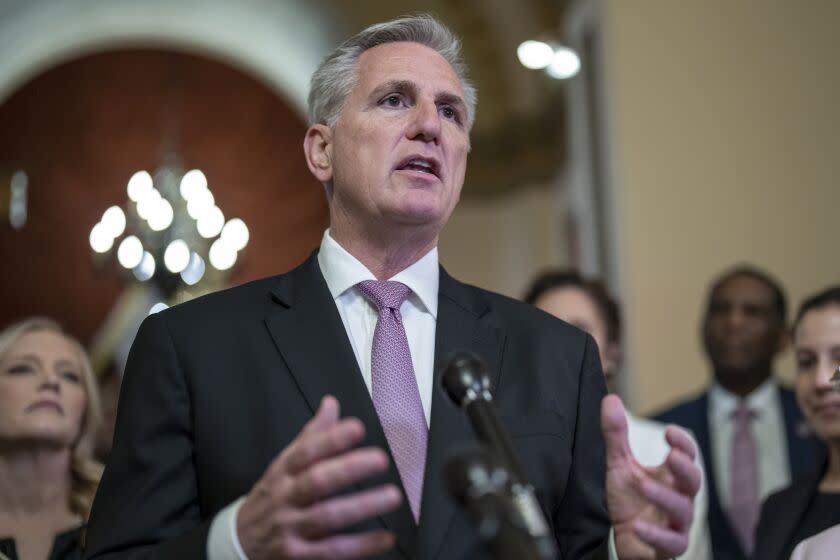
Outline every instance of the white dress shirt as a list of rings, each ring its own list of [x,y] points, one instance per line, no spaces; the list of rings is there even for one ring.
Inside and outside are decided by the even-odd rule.
[[[752,423],[753,433],[756,444],[759,473],[759,496],[762,501],[770,494],[789,485],[791,478],[785,425],[778,386],[772,379],[768,379],[746,397],[747,404],[754,414]],[[716,383],[709,390],[710,409],[709,416],[711,445],[713,450],[715,474],[718,495],[723,509],[728,510],[730,502],[731,466],[731,448],[735,421],[733,415],[738,403],[739,398]]]
[[[366,386],[371,392],[371,354],[374,330],[378,319],[376,310],[355,287],[360,281],[377,279],[365,266],[336,242],[327,230],[323,236],[318,257],[318,263],[348,335]],[[422,405],[428,426],[430,421],[434,363],[435,336],[438,301],[439,269],[437,247],[406,269],[389,279],[403,283],[411,289],[411,293],[399,308],[408,341]],[[247,560],[239,541],[236,529],[236,516],[245,498],[241,497],[218,513],[211,524],[207,542],[208,560]]]

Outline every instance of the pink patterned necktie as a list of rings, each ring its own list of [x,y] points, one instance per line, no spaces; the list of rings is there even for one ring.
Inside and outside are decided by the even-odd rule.
[[[403,484],[415,521],[419,520],[427,448],[428,428],[420,397],[408,343],[399,308],[412,290],[400,282],[367,280],[358,284],[359,291],[378,311],[378,319],[374,332],[371,356],[372,395],[374,404]]]
[[[757,460],[757,449],[752,427],[753,413],[742,398],[733,414],[734,426],[731,454],[730,507],[729,512],[731,522],[743,549],[747,556],[751,556],[754,546],[754,533],[758,520],[760,504],[759,491],[759,478]]]

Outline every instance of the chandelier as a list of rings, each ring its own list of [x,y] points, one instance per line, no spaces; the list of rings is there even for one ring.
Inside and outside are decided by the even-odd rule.
[[[194,291],[204,292],[221,287],[249,240],[249,231],[242,219],[234,218],[226,221],[223,212],[216,204],[205,175],[199,168],[185,172],[171,151],[167,161],[152,174],[145,170],[136,171],[127,182],[127,200],[123,206],[115,205],[104,210],[101,220],[92,227],[89,238],[96,260],[103,261],[115,255],[119,264],[139,282],[153,284],[166,301],[172,301],[176,294],[192,287]]]

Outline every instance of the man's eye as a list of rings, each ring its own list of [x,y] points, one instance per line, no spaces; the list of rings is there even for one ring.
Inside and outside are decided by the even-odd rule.
[[[452,120],[457,120],[458,115],[456,111],[452,107],[448,106],[444,106],[441,111],[444,117],[444,118]]]
[[[383,99],[383,104],[390,107],[398,107],[402,105],[402,99],[399,95],[393,94],[388,96]]]

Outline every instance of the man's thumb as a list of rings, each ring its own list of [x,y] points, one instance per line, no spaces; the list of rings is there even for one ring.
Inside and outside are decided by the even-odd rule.
[[[629,444],[627,419],[623,403],[617,395],[606,395],[602,401],[601,406],[601,424],[606,446],[607,460],[608,464],[625,460],[632,456]]]

